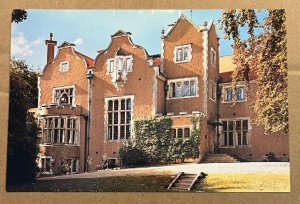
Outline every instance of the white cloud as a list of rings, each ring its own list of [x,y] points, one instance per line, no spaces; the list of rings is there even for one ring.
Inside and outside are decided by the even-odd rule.
[[[73,43],[76,45],[81,45],[83,43],[83,39],[81,38],[76,38]]]
[[[31,48],[31,44],[26,39],[23,32],[19,32],[17,36],[16,37],[12,37],[11,42],[11,52],[12,56],[18,55],[22,57],[23,57],[27,56],[32,55],[33,51]]]
[[[32,44],[34,45],[38,45],[41,44],[42,40],[43,42],[43,38],[36,38],[38,39],[34,40]]]

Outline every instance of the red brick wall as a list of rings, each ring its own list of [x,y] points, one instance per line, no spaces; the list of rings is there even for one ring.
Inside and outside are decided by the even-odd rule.
[[[105,104],[105,97],[134,95],[133,104],[133,112],[132,119],[140,118],[153,115],[153,86],[154,84],[153,77],[155,73],[153,68],[149,67],[149,66],[145,52],[141,47],[133,45],[127,36],[122,36],[122,33],[119,37],[113,38],[111,43],[107,50],[101,54],[100,53],[96,59],[94,72],[95,76],[93,83],[93,88],[91,114],[91,131],[90,154],[92,158],[92,162],[91,169],[93,169],[100,163],[102,155],[106,153],[110,158],[116,158],[120,147],[122,143],[121,141],[110,141],[106,140],[104,120]],[[123,86],[118,92],[112,82],[112,77],[106,74],[107,70],[107,59],[113,58],[119,47],[120,48],[133,55],[133,71],[127,74],[127,80]]]
[[[203,57],[202,53],[203,49],[202,43],[202,33],[197,30],[188,20],[183,18],[178,23],[171,32],[169,36],[164,38],[164,65],[164,71],[169,79],[198,76],[198,93],[199,97],[184,99],[171,99],[166,101],[166,106],[167,112],[173,112],[178,113],[186,110],[189,114],[193,111],[203,111],[203,105],[202,107],[203,98],[202,91],[201,87],[203,87],[202,73],[202,65]],[[174,52],[175,46],[179,46],[181,45],[188,44],[191,43],[192,51],[192,58],[190,62],[174,63]]]
[[[282,157],[284,154],[289,155],[288,140],[288,135],[281,133],[274,133],[267,135],[264,134],[264,128],[261,126],[256,126],[254,122],[255,114],[251,104],[254,99],[257,90],[259,87],[253,80],[250,84],[249,91],[245,102],[237,102],[235,106],[231,107],[233,103],[220,103],[220,119],[234,119],[244,117],[250,117],[251,124],[250,125],[251,128],[249,132],[250,136],[249,137],[250,146],[236,146],[236,148],[220,148],[222,153],[235,154],[246,157],[252,154],[251,158],[252,157],[255,161],[255,157],[259,158],[270,152],[274,152],[276,156]]]

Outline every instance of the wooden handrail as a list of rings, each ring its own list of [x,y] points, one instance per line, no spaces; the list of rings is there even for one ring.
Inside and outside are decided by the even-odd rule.
[[[173,185],[180,177],[184,172],[179,172],[172,182],[170,184],[167,189],[170,189]]]
[[[194,185],[201,176],[202,179],[200,180],[202,180],[208,175],[203,172],[200,173],[197,174],[197,175],[194,179],[190,185],[188,189],[188,191],[192,191],[190,190],[192,189]]]

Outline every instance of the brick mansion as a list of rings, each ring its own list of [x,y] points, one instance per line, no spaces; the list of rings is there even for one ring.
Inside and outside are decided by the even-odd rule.
[[[147,117],[156,117],[169,116],[172,120],[172,133],[175,139],[189,139],[192,123],[190,118],[194,115],[203,115],[203,120],[199,148],[200,149],[199,162],[208,155],[215,154],[225,154],[238,157],[248,161],[262,161],[269,152],[273,152],[279,160],[285,161],[289,159],[288,136],[282,133],[265,135],[263,127],[255,125],[254,121],[256,116],[251,104],[258,88],[255,75],[250,76],[249,93],[246,93],[245,82],[239,81],[235,90],[232,89],[231,75],[234,69],[234,65],[230,56],[219,57],[219,44],[215,26],[212,20],[201,25],[197,25],[182,14],[177,21],[166,31],[161,32],[161,52],[152,56],[141,46],[135,44],[131,37],[131,33],[120,30],[111,35],[111,43],[98,52],[97,58],[93,59],[76,50],[75,45],[68,42],[64,42],[58,46],[51,33],[50,39],[45,41],[47,48],[47,63],[38,80],[39,96],[37,116],[42,130],[40,148],[39,163],[42,174],[54,174],[58,167],[62,158],[65,157],[71,167],[70,173],[78,173],[95,170],[101,162],[102,155],[107,154],[108,158],[116,164],[120,162],[118,151],[123,141],[130,140],[134,134],[133,123],[136,119]],[[56,56],[54,52],[58,49]],[[232,106],[234,100],[236,104]]]

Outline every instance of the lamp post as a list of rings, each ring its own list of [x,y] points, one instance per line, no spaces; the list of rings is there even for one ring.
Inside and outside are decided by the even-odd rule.
[[[88,170],[89,165],[88,163],[89,155],[89,151],[90,133],[90,121],[91,103],[91,81],[94,77],[94,74],[92,70],[90,69],[89,69],[87,74],[86,77],[88,80],[88,106],[87,121],[86,135],[85,154],[85,167],[84,171],[87,172]]]

